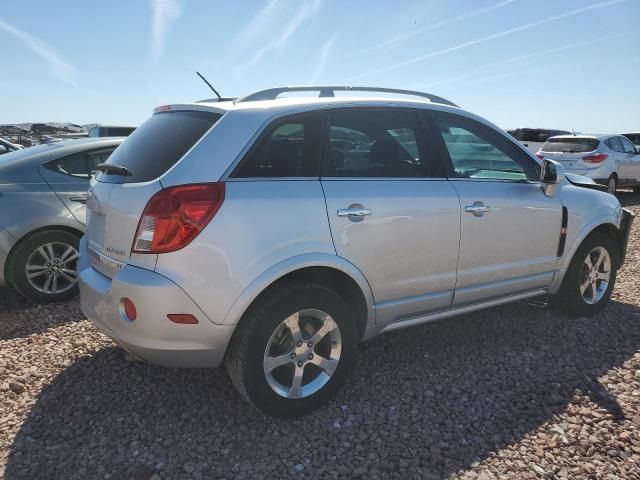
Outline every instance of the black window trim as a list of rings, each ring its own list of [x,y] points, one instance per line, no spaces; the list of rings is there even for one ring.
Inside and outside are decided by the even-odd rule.
[[[317,109],[293,112],[278,116],[271,117],[264,122],[256,133],[248,143],[238,157],[225,172],[222,177],[222,181],[244,182],[261,181],[298,181],[319,180],[320,176],[320,170],[324,153],[324,141],[326,126],[326,116],[324,110]],[[321,129],[320,133],[322,140],[322,149],[320,153],[320,158],[316,167],[317,172],[315,176],[290,177],[240,177],[236,176],[269,135],[280,126],[296,119],[310,117],[314,116],[320,117]]]
[[[479,182],[509,183],[512,184],[542,184],[537,174],[534,179],[521,180],[480,178],[468,178],[456,176],[456,172],[444,139],[438,129],[435,116],[440,115],[445,115],[463,119],[461,120],[475,123],[492,131],[513,146],[514,151],[522,154],[523,158],[528,159],[531,163],[535,172],[539,172],[540,164],[531,157],[528,152],[522,149],[518,141],[512,135],[504,135],[499,131],[475,119],[460,114],[447,111],[428,109],[423,110],[432,124],[432,128],[437,137],[435,142],[438,146],[441,159],[446,177],[450,181]]]
[[[386,106],[382,105],[371,106],[345,105],[336,105],[325,109],[324,138],[320,174],[321,181],[424,181],[445,180],[444,172],[441,161],[432,139],[433,133],[429,131],[428,126],[423,120],[421,113],[425,109],[413,107],[403,107],[395,105]],[[331,111],[342,110],[398,111],[405,112],[409,111],[413,114],[416,130],[416,141],[418,148],[419,155],[424,162],[429,162],[433,158],[433,163],[426,167],[431,170],[430,175],[415,177],[373,177],[367,176],[363,177],[355,176],[323,176],[322,174],[324,165],[327,160],[327,152],[332,151],[329,147],[330,141],[330,136],[329,132],[330,124],[329,119]]]
[[[45,162],[41,164],[42,167],[54,173],[62,175],[80,180],[91,180],[92,176],[90,173],[88,177],[80,177],[70,174],[66,174],[55,169],[49,166],[63,161],[68,158],[78,155],[89,155],[100,152],[105,151],[111,151],[111,154],[116,149],[118,145],[111,146],[103,146],[91,149],[85,150],[80,150]],[[85,168],[88,167],[87,160],[83,159],[85,166]]]

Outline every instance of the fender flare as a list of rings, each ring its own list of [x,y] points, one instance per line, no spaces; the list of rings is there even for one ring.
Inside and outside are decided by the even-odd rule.
[[[325,253],[309,253],[288,258],[274,265],[265,271],[249,284],[235,301],[227,313],[222,323],[229,325],[237,324],[254,300],[269,286],[286,275],[295,271],[309,267],[324,267],[336,269],[347,275],[356,282],[363,294],[367,305],[367,328],[375,325],[375,315],[374,298],[370,285],[360,270],[354,265],[342,257]]]
[[[565,251],[564,257],[556,270],[556,274],[552,283],[549,289],[549,293],[555,293],[559,290],[567,270],[577,250],[589,234],[599,227],[607,224],[619,229],[620,220],[619,217],[603,214],[594,218],[585,226],[580,230],[570,248]]]

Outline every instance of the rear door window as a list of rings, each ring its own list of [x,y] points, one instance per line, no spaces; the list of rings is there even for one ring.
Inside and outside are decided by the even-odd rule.
[[[622,145],[622,147],[625,153],[636,153],[636,150],[634,146],[629,140],[624,137],[615,137],[618,138]]]
[[[221,113],[198,111],[169,111],[154,114],[131,134],[120,146],[108,160],[107,163],[124,167],[131,172],[131,176],[114,175],[101,172],[95,177],[99,182],[124,182],[129,183],[144,182],[156,179],[162,175],[181,159],[184,154],[200,140],[203,136],[221,117]]]
[[[49,162],[43,165],[46,168],[55,172],[74,177],[84,179],[88,179],[96,173],[96,166],[100,163],[104,163],[115,149],[113,148],[103,149],[77,153],[58,159]]]
[[[542,147],[540,151],[554,153],[582,153],[594,151],[598,147],[599,143],[598,139],[582,138],[574,138],[570,137],[564,138],[550,138]]]
[[[322,177],[368,177],[409,178],[430,176],[431,172],[419,145],[419,128],[416,112],[408,109],[358,109],[347,108],[330,110],[328,127],[329,145],[325,150]]]
[[[288,116],[278,120],[269,126],[232,174],[232,178],[303,178],[319,176],[319,165],[322,148],[322,114],[317,113]]]

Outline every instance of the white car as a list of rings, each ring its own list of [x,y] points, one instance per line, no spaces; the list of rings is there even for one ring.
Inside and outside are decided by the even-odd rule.
[[[627,133],[623,133],[622,135],[628,139],[639,149],[640,149],[640,132],[629,132]]]
[[[640,192],[640,153],[628,139],[621,135],[571,135],[567,136],[557,136],[549,139],[536,154],[540,159],[548,159],[560,162],[563,166],[566,172],[587,176],[591,178],[597,183],[607,186],[608,191],[613,194],[618,187],[633,187],[635,192]]]
[[[550,137],[560,135],[570,134],[571,132],[563,130],[559,130],[538,128],[516,128],[518,129],[508,130],[508,133],[522,143],[530,152],[535,154]]]

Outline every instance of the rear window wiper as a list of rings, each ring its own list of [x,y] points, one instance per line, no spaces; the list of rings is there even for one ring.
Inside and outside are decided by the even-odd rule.
[[[563,148],[562,153],[577,153],[577,151],[572,149],[564,149]]]
[[[101,171],[106,174],[113,174],[127,176],[132,176],[132,172],[125,167],[114,164],[100,163],[95,168],[96,170]]]

